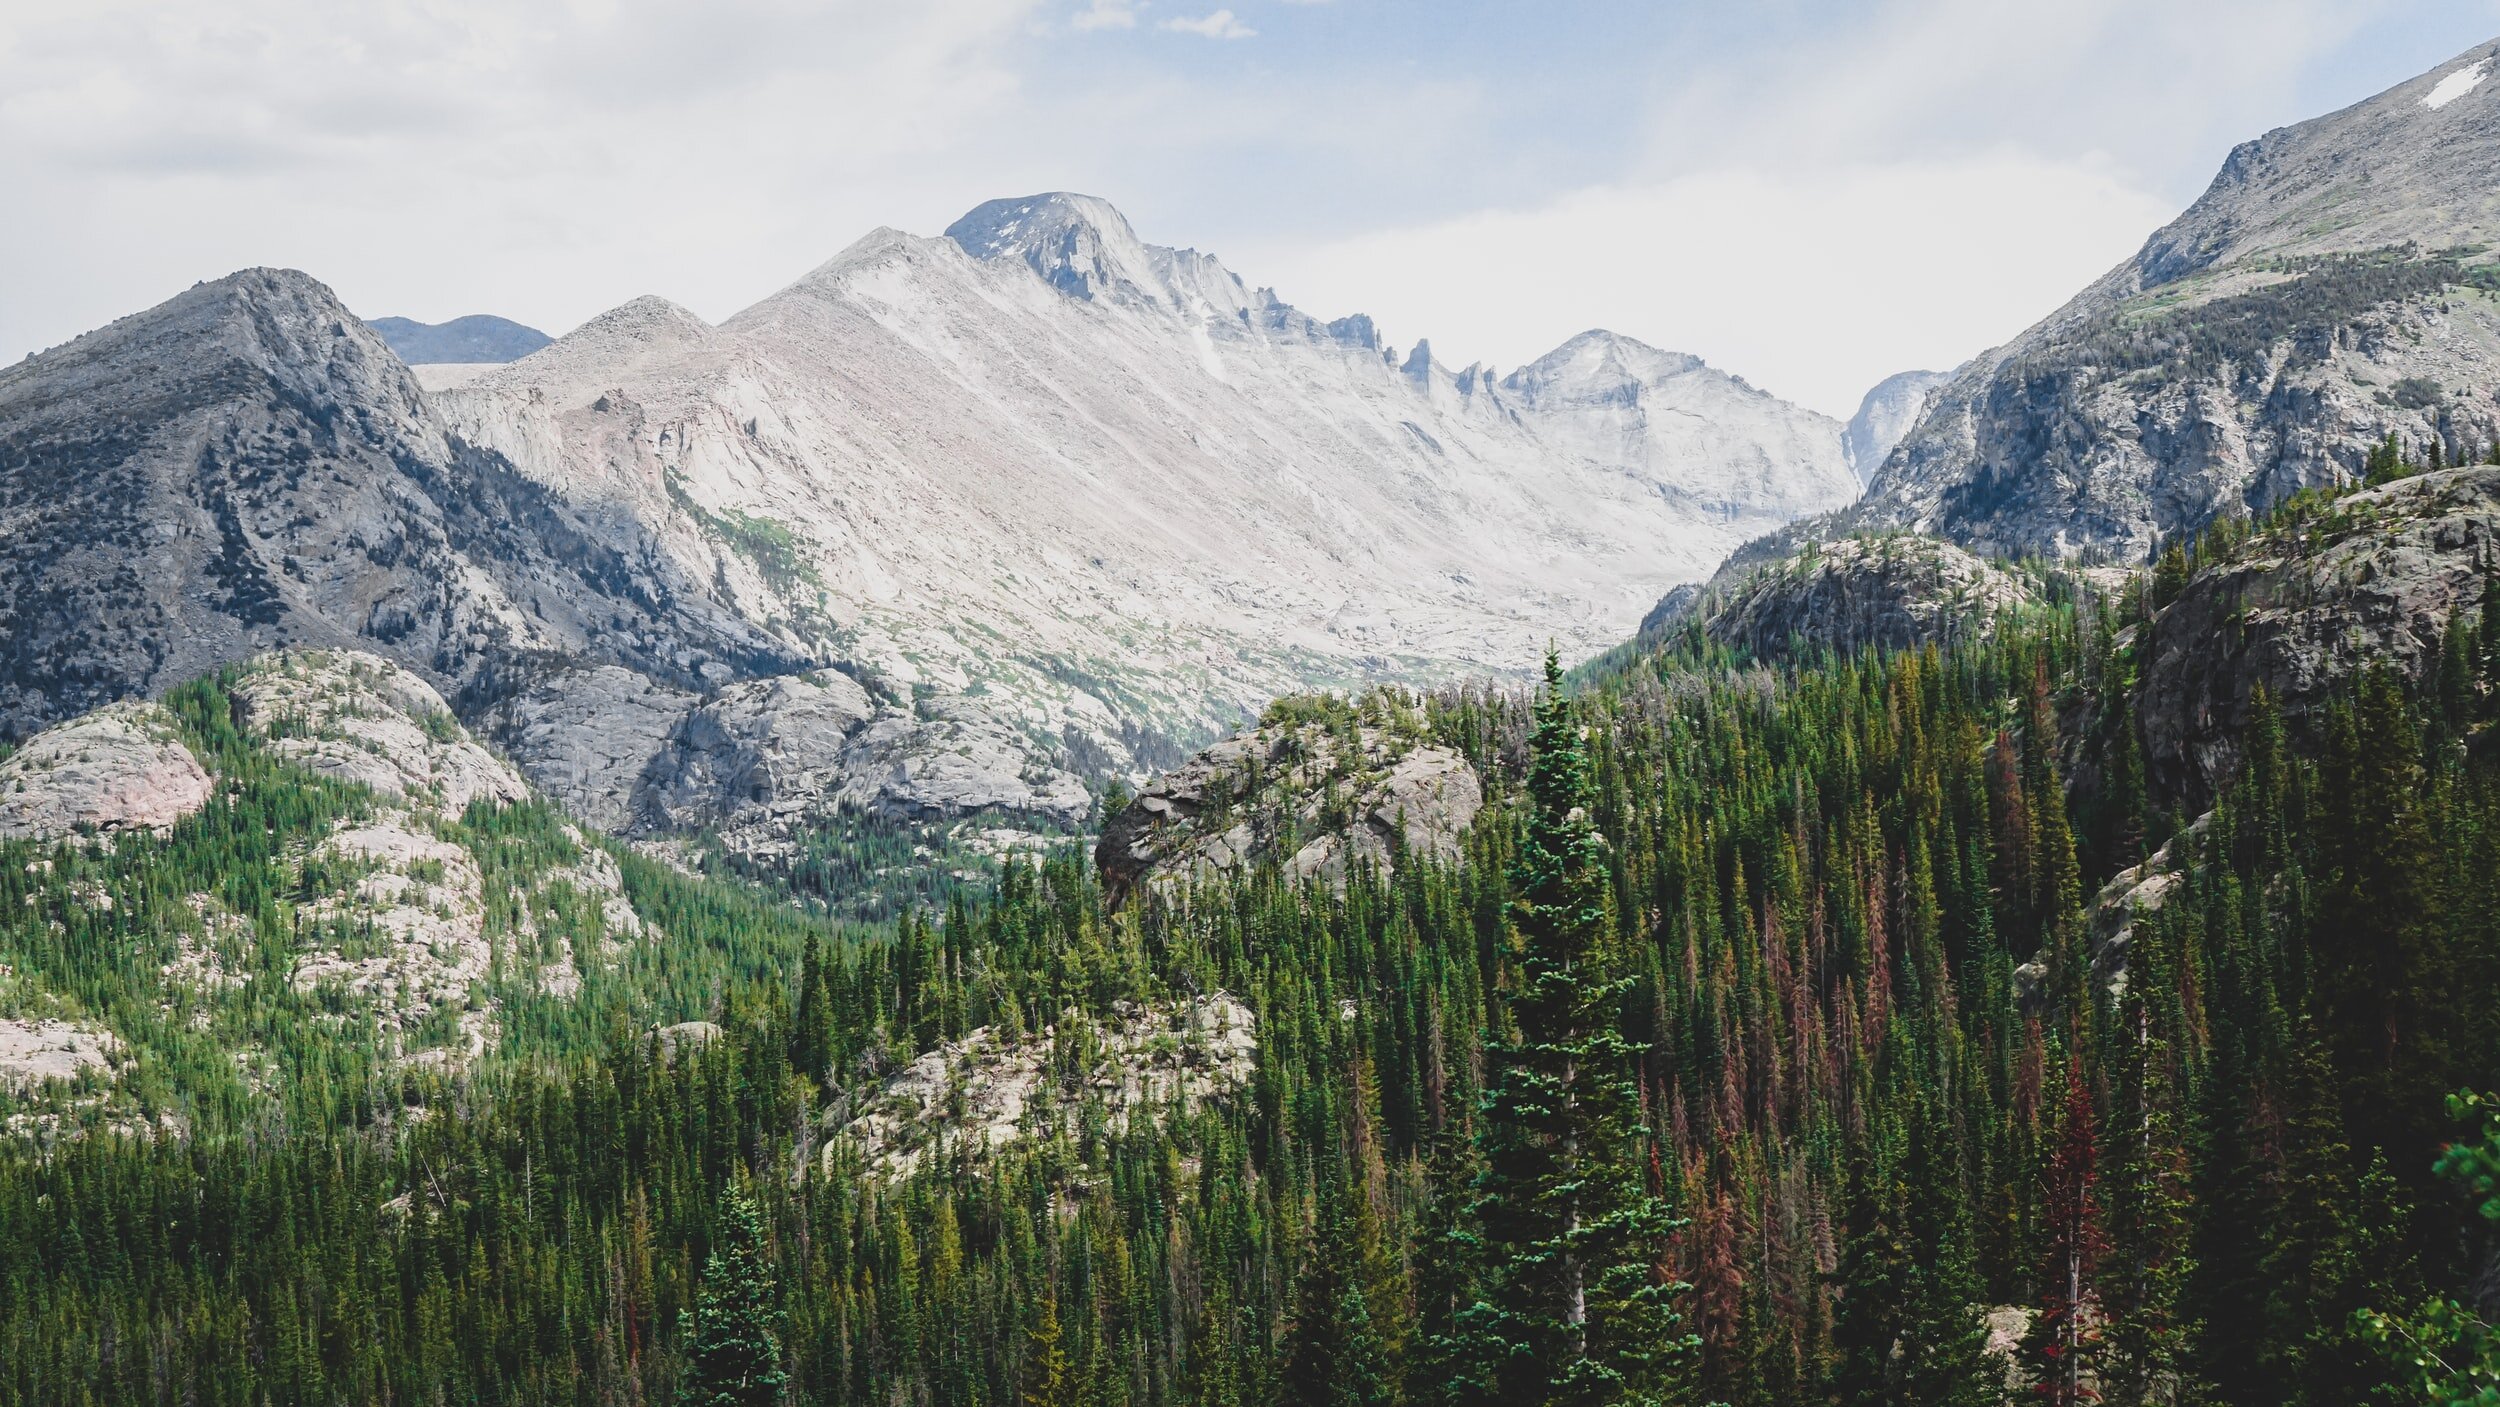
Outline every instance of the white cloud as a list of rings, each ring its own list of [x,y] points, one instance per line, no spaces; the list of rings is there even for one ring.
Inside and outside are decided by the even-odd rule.
[[[0,266],[20,271],[0,300],[0,358],[49,344],[239,267],[283,263],[327,279],[358,311],[434,318],[487,310],[561,329],[640,292],[663,292],[715,317],[738,308],[882,222],[937,226],[965,206],[965,154],[984,150],[1021,102],[1013,58],[1043,0],[724,1],[695,10],[670,0],[591,0],[525,7],[484,0],[345,7],[322,0],[223,0],[215,7],[104,0],[57,6],[0,3],[0,185],[18,218],[0,221]]]
[[[1174,18],[1163,21],[1160,27],[1166,30],[1194,34],[1217,40],[1236,40],[1254,37],[1257,31],[1238,19],[1230,9],[1220,9],[1200,18]]]
[[[2175,207],[2100,166],[2050,162],[2006,150],[1954,161],[1853,164],[1815,172],[1706,171],[1649,184],[1591,188],[1533,208],[1493,211],[1257,257],[1256,272],[1292,301],[1323,316],[1369,311],[1401,346],[1428,335],[1441,359],[1519,365],[1584,329],[1601,326],[1673,350],[1693,352],[1773,392],[1843,417],[1881,376],[1914,367],[1942,369],[2010,337],[2135,250]]]
[[[1131,0],[1090,0],[1088,8],[1075,14],[1070,21],[1072,27],[1081,31],[1108,29],[1133,29],[1137,22],[1137,14]]]

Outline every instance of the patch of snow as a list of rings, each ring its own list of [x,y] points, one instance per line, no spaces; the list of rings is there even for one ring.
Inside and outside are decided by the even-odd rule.
[[[2489,74],[2490,60],[2482,60],[2450,74],[2440,80],[2420,101],[2426,109],[2439,110],[2460,98],[2480,84]]]

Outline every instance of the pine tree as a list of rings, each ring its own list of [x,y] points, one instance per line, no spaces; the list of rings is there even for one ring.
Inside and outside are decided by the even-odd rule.
[[[1077,1384],[1071,1378],[1071,1363],[1062,1343],[1063,1333],[1056,1291],[1044,1294],[1038,1322],[1028,1331],[1020,1401],[1023,1407],[1073,1407]]]
[[[784,1324],[776,1277],[767,1261],[762,1219],[751,1196],[743,1186],[733,1186],[722,1200],[713,1248],[705,1265],[686,1336],[686,1366],[678,1400],[687,1407],[767,1407],[778,1402],[786,1382],[780,1339]]]
[[[799,1000],[793,1020],[790,1063],[800,1073],[817,1082],[826,1079],[833,1057],[834,1015],[820,938],[810,933],[802,957]]]
[[[1490,1070],[1478,1118],[1481,1169],[1474,1208],[1487,1255],[1482,1295],[1462,1313],[1460,1332],[1471,1341],[1475,1390],[1485,1400],[1512,1405],[1664,1401],[1694,1344],[1679,1335],[1663,1268],[1674,1221],[1642,1181],[1631,1044],[1620,1031],[1620,1006],[1630,982],[1607,975],[1608,878],[1606,845],[1589,815],[1593,792],[1578,711],[1565,695],[1558,661],[1549,653],[1531,746],[1527,823],[1513,870],[1509,985],[1502,995],[1512,1029],[1487,1045]]]
[[[1279,1397],[1281,1407],[1386,1407],[1392,1397],[1381,1346],[1360,1283],[1349,1273],[1360,1256],[1350,1217],[1335,1193],[1327,1194],[1322,1219],[1299,1276],[1296,1315],[1288,1334]]]

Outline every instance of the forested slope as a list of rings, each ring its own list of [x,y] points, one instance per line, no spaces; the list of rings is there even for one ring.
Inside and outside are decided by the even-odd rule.
[[[1418,736],[1467,760],[1486,796],[1455,860],[1415,853],[1289,881],[1286,853],[1138,891],[1114,916],[1081,858],[1006,866],[994,894],[849,937],[644,869],[684,983],[720,1036],[664,1042],[592,1005],[536,1051],[451,1081],[427,1118],[376,1120],[313,1108],[169,1136],[98,1127],[0,1157],[0,1402],[659,1401],[732,1372],[799,1402],[1184,1404],[1623,1400],[1630,1389],[1725,1403],[2404,1402],[2360,1312],[2468,1293],[2490,1261],[2468,1201],[2435,1173],[2455,1090],[2500,1087],[2500,764],[2483,742],[2500,707],[2500,646],[2467,603],[2411,675],[2356,660],[2293,722],[2259,694],[2209,815],[2147,782],[2136,682],[2157,617],[2270,540],[2235,529],[2119,597],[2051,596],[1947,646],[1757,662],[1687,625],[1587,685],[1572,705],[1466,692],[1301,704],[1296,727]],[[905,1173],[866,1163],[850,1130],[923,1052],[972,1090],[982,1055],[1049,1032],[1017,1137],[952,1142]],[[1103,1063],[1114,1028],[1223,991],[1256,1023],[1247,1086],[1203,1080],[1159,1107]],[[1538,1222],[1561,1187],[1590,1211],[1577,1231]],[[1573,1265],[1591,1316],[1573,1327],[1561,1276]],[[1196,1059],[1180,1018],[1152,1059]]]

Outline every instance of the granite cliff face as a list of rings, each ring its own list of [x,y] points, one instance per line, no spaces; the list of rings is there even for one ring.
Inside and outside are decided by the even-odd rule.
[[[2421,460],[2436,443],[2451,461],[2481,458],[2500,430],[2500,268],[2492,254],[2500,227],[2500,84],[2489,80],[2500,46],[2490,43],[2352,108],[2267,134],[2234,150],[2206,194],[2129,259],[2009,345],[1977,358],[1934,393],[1916,427],[1884,461],[1850,526],[1906,527],[1938,534],[1990,555],[2149,558],[2158,544],[2228,515],[2253,513],[2299,489],[2349,480],[2373,445],[2392,432]]]
[[[1641,637],[1651,640],[1695,620],[1709,639],[1766,660],[1802,648],[1846,655],[1866,649],[1897,650],[1985,635],[2005,616],[2041,600],[2040,583],[2032,573],[1986,560],[1947,542],[1904,532],[1804,543],[1790,555],[1734,563],[1706,586],[1683,587],[1662,600],[1643,623]]]
[[[1850,465],[1862,480],[1871,480],[1895,446],[1908,435],[1923,412],[1929,391],[1952,380],[1952,373],[1908,370],[1886,378],[1868,391],[1844,429],[1844,447]]]
[[[2363,668],[2386,666],[2418,684],[2438,660],[2447,632],[2460,613],[2477,613],[2487,577],[2500,568],[2500,468],[2477,468],[2426,474],[2336,498],[2319,510],[2275,523],[2211,567],[2200,570],[2145,629],[2140,642],[2138,711],[2152,783],[2161,794],[2202,802],[2237,768],[2256,690],[2264,687],[2297,737]]]

